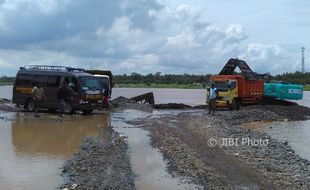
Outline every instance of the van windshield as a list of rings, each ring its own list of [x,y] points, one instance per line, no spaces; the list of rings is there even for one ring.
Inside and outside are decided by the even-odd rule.
[[[215,81],[214,84],[216,89],[217,87],[218,91],[228,91],[229,87],[229,83],[226,81]]]
[[[89,76],[90,77],[80,77],[79,80],[80,78],[81,88],[84,90],[102,90],[101,82],[98,78]]]
[[[101,82],[101,87],[104,89],[108,89],[109,88],[109,84],[110,84],[109,78],[105,77],[101,77],[99,78]]]

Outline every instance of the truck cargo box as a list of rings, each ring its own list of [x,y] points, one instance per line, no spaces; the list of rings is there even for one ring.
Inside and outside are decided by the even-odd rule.
[[[254,103],[262,98],[264,94],[264,80],[249,80],[245,79],[245,77],[241,75],[216,75],[212,76],[211,81],[215,82],[216,81],[224,81],[235,80],[237,81],[238,93],[238,98],[242,104],[250,104]]]
[[[257,97],[261,98],[263,96],[264,90],[264,80],[246,80],[243,76],[239,75],[215,75],[212,77],[212,81],[217,81],[224,80],[222,81],[229,80],[237,80],[238,86],[238,93],[239,97]]]

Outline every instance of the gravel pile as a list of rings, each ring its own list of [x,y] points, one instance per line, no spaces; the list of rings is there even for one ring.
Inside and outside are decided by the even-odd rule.
[[[240,189],[244,188],[255,189],[309,189],[310,185],[310,162],[302,158],[294,152],[287,142],[279,142],[268,135],[259,131],[252,131],[248,129],[240,127],[241,124],[253,122],[263,122],[304,119],[310,116],[310,109],[302,106],[262,105],[256,106],[247,106],[240,110],[230,111],[218,111],[215,116],[208,116],[205,110],[197,110],[197,113],[183,113],[176,115],[166,115],[159,118],[145,118],[140,120],[130,121],[131,125],[141,126],[145,129],[150,131],[150,135],[152,139],[152,145],[160,150],[163,154],[168,163],[168,171],[172,174],[182,176],[208,189]],[[209,138],[216,138],[219,143],[221,138],[233,138],[237,139],[248,138],[251,140],[268,139],[268,146],[239,146],[221,146],[209,147],[208,142]]]
[[[152,105],[148,104],[139,104],[135,101],[125,97],[124,97],[121,96],[116,98],[111,101],[111,104],[114,110],[134,109],[144,110],[147,111],[152,110]]]
[[[86,139],[80,151],[72,157],[73,158],[66,162],[63,168],[63,174],[65,177],[66,181],[61,188],[73,186],[71,184],[77,184],[76,190],[105,189],[119,189],[130,190],[135,189],[134,178],[131,168],[129,156],[127,154],[127,150],[128,148],[124,138],[119,136],[115,131],[111,131],[110,138],[105,139],[89,138]]]
[[[294,120],[298,118],[305,118],[309,112],[309,108],[300,106],[290,106],[290,109],[287,109],[287,106],[263,106],[260,110],[258,106],[253,106],[239,111],[235,111],[228,114],[221,113],[217,116],[211,118],[209,121],[220,133],[223,137],[238,138],[238,139],[247,138],[251,140],[264,139],[268,139],[268,146],[236,146],[224,147],[225,151],[233,155],[248,167],[256,170],[263,178],[268,183],[272,183],[277,185],[283,189],[309,189],[310,185],[310,162],[296,154],[293,149],[289,146],[287,142],[280,142],[274,139],[270,135],[257,131],[252,131],[248,129],[241,128],[239,125],[246,122],[265,121]],[[291,111],[296,113],[290,114],[286,114]]]

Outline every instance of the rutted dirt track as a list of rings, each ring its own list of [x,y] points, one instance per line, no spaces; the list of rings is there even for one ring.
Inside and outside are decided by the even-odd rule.
[[[257,121],[255,114],[263,111],[253,108],[246,108],[245,110],[232,112],[221,112],[214,116],[206,116],[204,110],[195,114],[183,113],[176,116],[167,116],[160,119],[150,119],[130,122],[133,124],[140,125],[144,123],[144,128],[150,131],[154,146],[160,149],[169,163],[169,171],[176,174],[188,176],[194,181],[204,187],[211,189],[308,189],[310,182],[310,162],[299,157],[287,144],[278,142],[267,135],[241,128],[235,124],[237,116],[241,122],[244,118],[248,121]],[[251,139],[269,139],[269,145],[265,147],[245,146],[220,146],[210,147],[207,141],[211,138],[216,138],[219,145],[222,137],[242,138],[247,137]],[[282,118],[273,112],[267,112],[269,113],[261,116],[261,120],[279,120]]]

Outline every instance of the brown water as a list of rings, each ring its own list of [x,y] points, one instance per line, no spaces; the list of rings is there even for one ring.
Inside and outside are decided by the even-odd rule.
[[[289,145],[293,148],[295,152],[305,159],[310,160],[310,120],[305,120],[307,121],[286,122],[275,122],[271,124],[267,127],[262,129],[264,130],[263,131],[269,134],[273,137],[280,141],[284,142],[287,141]]]
[[[112,99],[117,97],[119,96],[123,96],[128,98],[149,92],[153,92],[154,94],[155,101],[157,104],[164,103],[182,103],[192,105],[197,105],[204,104],[206,99],[206,90],[202,89],[170,89],[162,88],[164,89],[154,88],[113,88]],[[12,86],[0,86],[0,98],[12,99]]]
[[[165,114],[169,114],[169,112],[157,112],[147,113],[135,110],[126,110],[121,113],[114,113],[112,118],[112,125],[114,129],[128,138],[130,156],[132,164],[133,169],[138,176],[135,183],[137,188],[143,190],[158,190],[165,189],[174,190],[197,189],[203,189],[195,185],[186,183],[186,179],[181,179],[176,177],[172,177],[166,170],[167,165],[164,161],[161,153],[157,150],[152,148],[150,141],[149,133],[141,128],[131,128],[134,127],[123,122],[125,121],[137,118],[142,118],[148,116],[157,116]]]
[[[64,117],[63,121],[59,121],[57,116],[48,114],[44,114],[41,118],[35,119],[30,115],[26,114],[0,113],[4,119],[0,119],[0,189],[11,190],[16,190],[53,189],[60,185],[62,181],[60,174],[62,166],[65,160],[71,157],[79,148],[83,139],[87,136],[100,136],[100,129],[109,126],[110,119],[107,113],[100,115],[69,117]]]
[[[12,98],[13,90],[12,92],[13,86],[0,86],[0,98],[11,99],[12,99]]]

